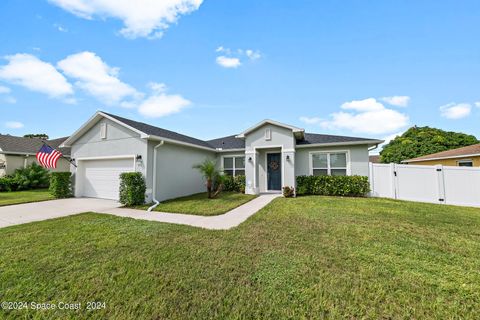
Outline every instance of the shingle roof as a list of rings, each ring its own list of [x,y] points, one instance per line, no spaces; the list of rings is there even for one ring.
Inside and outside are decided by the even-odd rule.
[[[211,140],[207,141],[213,148],[218,149],[220,148],[225,150],[230,149],[241,149],[245,148],[245,141],[244,139],[236,138],[235,134],[230,136],[224,137]]]
[[[157,127],[144,123],[135,121],[104,112],[102,112],[109,116],[114,118],[126,124],[127,125],[147,134],[165,138],[196,145],[209,148],[213,148],[205,141],[175,132]]]
[[[455,149],[453,149],[441,152],[431,154],[403,161],[404,162],[411,162],[425,160],[443,158],[459,157],[464,156],[476,154],[480,154],[480,144],[474,144],[476,145],[472,145]]]
[[[297,145],[319,144],[330,143],[341,143],[356,142],[360,142],[365,141],[365,142],[374,140],[374,139],[354,137],[342,136],[331,135],[321,134],[309,133],[305,133],[305,137],[304,140],[297,140]]]
[[[6,153],[10,152],[15,153],[22,153],[35,154],[41,147],[43,143],[41,139],[35,138],[30,138],[20,137],[8,135],[0,135],[0,149]],[[52,147],[59,150],[63,154],[69,156],[70,154],[70,148],[59,148],[58,146],[69,137],[64,137],[50,140],[45,141]]]

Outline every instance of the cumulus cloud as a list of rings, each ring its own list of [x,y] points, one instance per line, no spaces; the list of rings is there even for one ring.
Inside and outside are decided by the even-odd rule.
[[[157,38],[161,37],[166,29],[172,24],[176,23],[181,15],[185,15],[198,10],[204,0],[138,0],[134,1],[130,0],[49,0],[50,2],[79,17],[86,19],[101,18],[112,18],[121,20],[125,26],[119,32],[127,38],[135,38],[140,37]]]
[[[475,106],[480,108],[480,100],[479,102],[475,102]]]
[[[76,80],[75,85],[82,89],[89,94],[95,97],[104,103],[109,105],[118,104],[124,106],[129,103],[125,99],[135,100],[141,98],[142,94],[138,92],[135,88],[121,81],[118,77],[119,73],[119,69],[108,66],[99,56],[92,52],[86,51],[71,55],[58,62],[58,68],[67,76]]]
[[[24,127],[24,124],[20,122],[16,121],[10,121],[5,123],[5,127],[12,129],[19,129]]]
[[[11,89],[7,87],[3,86],[0,85],[0,94],[7,94],[11,92]]]
[[[152,90],[152,94],[143,101],[139,105],[138,109],[141,114],[147,117],[153,118],[165,116],[180,112],[183,109],[191,104],[191,102],[180,95],[176,94],[170,95],[166,93],[167,88],[165,84],[161,83],[150,83],[149,85]]]
[[[314,124],[318,124],[321,123],[322,119],[318,117],[309,117],[303,116],[299,118],[300,121],[310,125]]]
[[[6,56],[7,64],[0,67],[0,79],[15,84],[22,86],[30,90],[43,93],[55,98],[64,98],[73,94],[73,90],[72,86],[62,74],[51,64],[43,61],[32,55],[19,53],[14,55]]]
[[[384,97],[380,99],[390,105],[401,107],[405,107],[408,106],[410,99],[410,97],[408,96],[391,96],[389,97]]]
[[[458,104],[454,103],[450,103],[440,107],[441,116],[448,119],[460,119],[468,116],[471,112],[471,105],[467,103],[462,103]]]
[[[218,56],[216,59],[217,64],[225,68],[236,68],[240,66],[241,64],[240,59],[238,58],[222,56]]]
[[[396,131],[406,126],[409,120],[407,115],[401,113],[395,110],[389,109],[372,97],[364,100],[355,100],[342,104],[341,109],[346,110],[333,113],[330,115],[331,119],[323,121],[319,124],[326,129],[332,129],[349,130],[357,133],[376,134],[383,134]]]

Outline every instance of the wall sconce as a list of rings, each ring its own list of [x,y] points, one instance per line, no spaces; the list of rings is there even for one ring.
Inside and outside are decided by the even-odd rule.
[[[288,154],[286,157],[287,162],[288,161],[290,160],[290,156]]]
[[[136,155],[136,160],[141,160],[142,159],[142,155]]]
[[[250,163],[252,161],[252,157],[249,157],[248,160]]]

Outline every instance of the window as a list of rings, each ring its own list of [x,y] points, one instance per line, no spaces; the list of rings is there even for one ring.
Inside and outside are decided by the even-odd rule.
[[[456,163],[458,163],[458,166],[467,167],[473,167],[473,161],[471,160],[460,160]]]
[[[343,152],[336,153],[312,153],[312,174],[316,176],[322,175],[343,176],[347,176],[347,153]]]
[[[223,160],[223,169],[225,174],[235,176],[241,175],[245,175],[245,157],[243,156],[236,156],[232,157],[224,157]]]

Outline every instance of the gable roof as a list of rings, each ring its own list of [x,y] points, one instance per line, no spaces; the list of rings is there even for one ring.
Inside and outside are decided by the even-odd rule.
[[[38,138],[29,138],[7,135],[0,135],[0,145],[1,153],[8,154],[22,154],[35,155],[43,144],[42,140]],[[70,156],[70,148],[58,148],[68,137],[63,137],[57,139],[47,140],[46,142],[53,148],[58,149],[63,155]]]
[[[292,131],[295,135],[296,138],[302,138],[304,131],[304,129],[285,124],[283,123],[268,119],[266,119],[262,121],[244,131],[236,136],[238,138],[243,138],[249,133],[257,129],[266,124],[270,124],[292,130]]]
[[[310,133],[304,133],[305,138],[302,140],[297,140],[297,146],[321,145],[336,144],[362,144],[373,145],[383,143],[383,140],[379,140],[367,138],[353,137],[333,135],[320,134]]]
[[[401,162],[407,163],[420,161],[433,160],[445,159],[454,158],[459,158],[469,156],[480,156],[480,144],[472,145],[455,149],[448,150],[423,156],[407,160]]]

